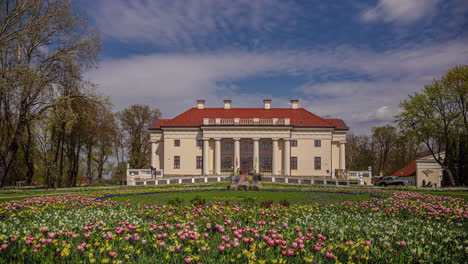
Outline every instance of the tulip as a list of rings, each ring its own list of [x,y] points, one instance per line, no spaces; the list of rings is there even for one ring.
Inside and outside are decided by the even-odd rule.
[[[221,243],[218,247],[218,250],[221,251],[221,252],[225,250],[225,245]]]
[[[56,233],[52,232],[49,232],[48,235],[49,238],[54,239],[56,237]]]
[[[109,257],[114,258],[116,256],[116,252],[114,251],[110,251],[109,253]]]
[[[1,247],[2,250],[7,250],[8,248],[8,244],[2,244]]]
[[[408,244],[404,241],[400,241],[400,243],[399,243],[401,247],[406,247],[407,245]]]
[[[334,254],[332,252],[328,251],[326,251],[325,256],[326,258],[330,259],[334,258]]]

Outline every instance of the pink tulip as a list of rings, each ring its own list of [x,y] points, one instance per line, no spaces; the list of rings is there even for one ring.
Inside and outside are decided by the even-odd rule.
[[[11,237],[10,240],[12,242],[16,242],[17,241],[17,237]]]
[[[54,239],[56,237],[56,233],[54,232],[49,232],[48,235],[49,238]]]
[[[7,250],[8,248],[8,244],[2,244],[1,247],[2,250]]]
[[[109,253],[109,257],[114,258],[116,256],[116,252],[114,251],[110,251]]]
[[[35,244],[34,247],[36,249],[40,249],[41,248],[41,244]]]
[[[370,246],[371,245],[371,241],[367,240],[366,239],[365,244],[366,246]]]
[[[202,248],[201,246],[201,251],[206,252],[207,250],[207,249],[204,245]]]
[[[224,244],[220,244],[218,247],[218,250],[222,252],[223,251],[225,250],[225,245]]]
[[[186,257],[185,259],[185,263],[187,263],[187,264],[192,262],[192,261],[191,257]]]
[[[330,259],[334,258],[334,254],[332,252],[328,251],[326,251],[325,256],[326,258]]]
[[[405,247],[407,246],[407,243],[404,241],[400,241],[399,245],[400,243],[400,246]]]

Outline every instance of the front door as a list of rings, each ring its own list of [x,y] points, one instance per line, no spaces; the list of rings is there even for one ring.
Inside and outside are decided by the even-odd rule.
[[[253,169],[253,143],[252,139],[241,139],[240,144],[240,169],[242,170],[242,174],[244,174],[244,175],[248,173],[248,171]]]
[[[241,171],[242,169],[242,174],[246,175],[247,173],[248,175],[248,171],[253,169],[253,156],[251,155],[241,155],[240,160],[241,158],[240,167]]]

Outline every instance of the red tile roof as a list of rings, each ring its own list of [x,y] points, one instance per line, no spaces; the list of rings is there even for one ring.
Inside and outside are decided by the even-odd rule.
[[[404,167],[393,174],[391,175],[394,176],[411,176],[416,174],[416,161],[412,161],[412,162],[408,164]]]
[[[149,129],[159,129],[162,127],[194,127],[203,125],[203,118],[221,118],[225,119],[236,118],[262,118],[266,119],[273,118],[290,118],[290,125],[297,127],[331,127],[337,129],[341,129],[345,130],[349,129],[343,121],[339,119],[323,119],[308,111],[302,108],[297,109],[285,108],[274,108],[270,109],[258,108],[233,108],[229,109],[219,108],[206,108],[202,109],[192,108],[187,111],[179,115],[172,119],[163,119],[155,120]]]

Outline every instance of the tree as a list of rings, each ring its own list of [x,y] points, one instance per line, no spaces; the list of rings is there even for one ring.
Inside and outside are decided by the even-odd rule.
[[[377,171],[380,172],[389,172],[385,170],[386,168],[387,162],[389,154],[393,147],[397,138],[396,128],[392,126],[386,125],[388,126],[374,127],[372,129],[372,139],[375,144],[376,148],[377,156],[378,160],[377,165]]]
[[[96,125],[96,129],[93,134],[95,138],[95,153],[93,157],[96,168],[97,174],[97,179],[102,179],[105,167],[106,164],[109,158],[113,153],[115,141],[118,140],[117,136],[118,136],[116,119],[115,114],[111,112],[111,104],[107,99],[103,104],[99,105],[97,113],[95,113]]]
[[[118,117],[122,131],[124,135],[124,141],[128,151],[128,161],[131,167],[136,168],[150,168],[150,149],[148,128],[152,121],[160,117],[161,115],[159,109],[151,109],[146,105],[132,105],[118,113]]]
[[[452,69],[440,80],[435,80],[430,84],[425,86],[422,92],[409,95],[409,99],[401,103],[402,112],[397,117],[397,121],[400,129],[410,136],[414,137],[417,141],[424,143],[437,163],[443,168],[444,172],[443,184],[453,186],[461,184],[466,180],[460,170],[464,166],[459,163],[460,155],[464,151],[458,151],[460,144],[466,137],[467,133],[464,125],[466,117],[466,108],[467,94],[463,88],[467,85],[465,76],[468,68],[459,66]]]
[[[68,100],[72,100],[77,96],[82,96],[81,93],[67,93],[68,84],[81,82],[82,71],[96,64],[99,47],[99,40],[95,31],[89,28],[83,16],[73,11],[71,1],[67,0],[40,0],[30,1],[8,0],[0,0],[0,132],[0,186],[11,182],[9,172],[17,157],[17,153],[27,129],[36,121],[40,120],[51,108]],[[53,159],[58,160],[62,154],[63,133],[55,134],[58,140],[55,149],[61,153]]]
[[[352,170],[363,171],[367,171],[369,166],[375,169],[374,166],[376,158],[375,157],[374,144],[373,144],[370,136],[365,135],[361,135],[357,136],[351,133],[347,135],[346,159],[346,163],[348,168]]]

